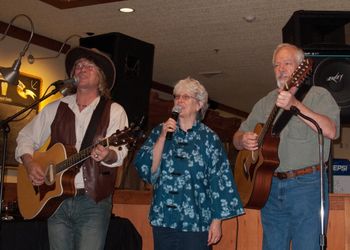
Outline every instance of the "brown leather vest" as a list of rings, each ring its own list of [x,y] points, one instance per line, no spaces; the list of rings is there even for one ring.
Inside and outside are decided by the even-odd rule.
[[[89,158],[81,166],[83,173],[84,185],[87,192],[87,195],[97,202],[107,197],[113,193],[114,189],[116,174],[116,168],[107,167]],[[75,147],[76,140],[75,127],[75,116],[71,109],[69,108],[67,103],[61,102],[58,107],[56,115],[52,124],[51,125],[51,141],[49,147],[56,143],[61,143],[68,147],[73,148]],[[109,124],[110,116],[110,109],[112,101],[108,100],[103,111],[100,121],[95,132],[94,142],[96,138],[104,138]]]

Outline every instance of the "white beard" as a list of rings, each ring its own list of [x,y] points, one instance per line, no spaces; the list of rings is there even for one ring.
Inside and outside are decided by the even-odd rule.
[[[287,84],[288,80],[284,80],[285,78],[283,73],[282,75],[277,78],[276,76],[277,86],[280,88],[282,88]],[[277,79],[279,78],[281,79],[282,77],[282,80]]]
[[[277,87],[281,89],[281,87],[282,89],[285,85],[286,84],[278,80],[275,82],[277,83]]]

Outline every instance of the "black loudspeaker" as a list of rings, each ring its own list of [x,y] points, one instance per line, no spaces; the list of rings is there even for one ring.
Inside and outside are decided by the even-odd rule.
[[[332,95],[341,109],[341,123],[346,124],[350,123],[350,50],[348,50],[338,54],[336,54],[332,51],[310,52],[305,53],[306,57],[312,58],[314,62],[312,80],[312,84],[326,88]]]
[[[128,36],[117,32],[114,32],[80,39],[80,45],[85,47],[96,48],[110,56],[115,65],[117,73],[116,81],[112,90],[111,91],[112,99],[122,105],[127,112],[129,123],[135,122],[138,123],[142,118],[147,119],[149,102],[149,97],[152,81],[154,50],[154,45]]]
[[[312,80],[312,84],[324,87],[331,93],[341,109],[341,123],[350,123],[350,47],[347,43],[347,32],[349,27],[347,25],[350,21],[350,11],[309,11],[299,10],[294,13],[282,30],[283,42],[294,44],[304,50],[306,57],[312,58],[314,62],[314,67]]]
[[[300,10],[293,13],[293,14],[286,24],[282,29],[283,41],[294,44],[304,49],[322,49],[324,46],[327,50],[330,47],[334,47],[334,49],[343,49],[349,47],[346,44],[346,26],[350,21],[350,11],[308,11]]]

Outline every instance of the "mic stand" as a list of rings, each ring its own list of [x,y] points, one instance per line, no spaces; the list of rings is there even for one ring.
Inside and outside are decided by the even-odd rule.
[[[51,84],[56,88],[50,92],[50,93],[35,101],[18,112],[4,120],[0,121],[0,129],[2,130],[3,138],[3,142],[2,159],[0,175],[1,173],[0,194],[0,213],[1,219],[2,221],[3,196],[4,182],[5,168],[7,151],[7,147],[8,135],[10,131],[10,128],[8,124],[20,115],[32,108],[38,104],[42,101],[55,94],[60,91],[62,86],[60,86],[56,84]],[[0,224],[0,230],[1,228],[1,222]]]
[[[320,243],[320,249],[326,249],[326,245],[327,241],[325,231],[325,216],[324,205],[325,201],[324,194],[324,185],[323,187],[324,179],[324,172],[325,168],[324,159],[324,138],[322,130],[317,122],[313,119],[301,113],[299,109],[294,106],[291,106],[290,110],[293,114],[298,115],[305,119],[306,120],[310,121],[316,128],[318,133],[319,151],[320,173],[320,196],[321,200],[320,205],[320,214],[321,232],[319,241]]]

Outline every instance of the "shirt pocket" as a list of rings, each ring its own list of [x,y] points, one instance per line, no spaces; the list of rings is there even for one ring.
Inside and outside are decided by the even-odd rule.
[[[300,119],[295,117],[292,117],[292,118],[287,125],[286,130],[286,134],[288,138],[297,140],[302,141],[307,140],[308,132],[308,128],[306,124]]]

